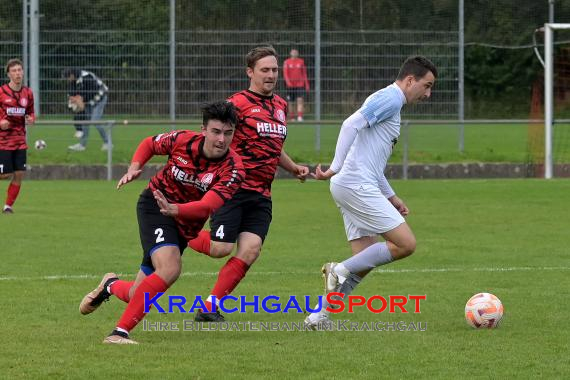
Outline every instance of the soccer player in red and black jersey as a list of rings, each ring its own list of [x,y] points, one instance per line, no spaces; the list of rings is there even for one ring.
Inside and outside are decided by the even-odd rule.
[[[27,156],[26,131],[26,126],[34,123],[35,119],[33,94],[30,88],[23,86],[24,71],[22,62],[18,59],[10,59],[6,65],[6,73],[10,81],[0,87],[0,179],[12,178],[7,190],[7,197],[2,212],[6,214],[13,213],[12,207],[18,196],[25,173]]]
[[[103,343],[126,344],[137,344],[127,335],[145,317],[144,308],[145,293],[150,300],[160,292],[165,292],[177,279],[181,271],[181,255],[189,240],[195,238],[203,227],[210,214],[231,198],[242,182],[245,174],[241,157],[230,148],[238,119],[235,107],[231,102],[224,101],[204,106],[202,132],[176,131],[147,138],[141,142],[134,155],[128,171],[119,181],[117,189],[135,179],[140,175],[145,163],[154,155],[169,155],[167,163],[150,181],[148,186],[139,197],[137,211],[140,235],[143,251],[142,265],[134,282],[121,280],[113,273],[106,273],[98,287],[86,295],[80,305],[80,313],[87,314],[93,312],[101,303],[112,295],[128,303],[127,307],[112,333],[105,339]]]
[[[291,109],[296,103],[297,118],[291,118],[291,120],[303,121],[304,109],[304,99],[309,91],[310,87],[307,75],[307,69],[304,60],[299,57],[299,51],[296,49],[291,49],[290,53],[290,57],[283,62],[283,75],[287,91],[287,99],[289,100]],[[293,113],[293,108],[290,112]]]
[[[247,271],[260,255],[262,244],[268,232],[272,216],[271,186],[278,165],[302,180],[309,174],[308,167],[296,164],[283,150],[283,145],[287,136],[287,102],[273,92],[277,82],[278,74],[277,54],[272,46],[256,47],[246,55],[247,68],[246,72],[250,80],[250,89],[233,94],[229,99],[238,109],[239,120],[231,147],[242,157],[247,177],[233,198],[224,204],[210,219],[211,231],[202,231],[197,238],[189,242],[189,246],[199,252],[215,257],[224,257],[232,253],[235,244],[237,241],[237,252],[220,270],[218,279],[211,292],[206,304],[210,312],[200,312],[195,316],[195,321],[222,321],[223,317],[218,311],[212,312],[211,302],[214,295],[218,301],[224,296],[230,294],[245,276]]]

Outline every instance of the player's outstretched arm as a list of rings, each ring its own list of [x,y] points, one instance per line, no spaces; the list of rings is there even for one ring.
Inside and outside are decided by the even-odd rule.
[[[321,164],[318,164],[315,169],[315,173],[311,173],[311,175],[314,179],[321,180],[327,180],[329,179],[337,173],[333,172],[330,168],[325,171],[322,171],[321,166]]]
[[[148,160],[153,157],[154,153],[153,146],[153,137],[148,137],[142,140],[134,154],[127,172],[120,180],[117,185],[117,189],[119,189],[124,185],[134,180],[140,176],[142,169]]]
[[[142,172],[142,168],[141,170],[142,165],[138,162],[133,162],[129,167],[127,173],[123,175],[123,176],[119,181],[117,185],[117,189],[119,189],[124,185],[134,180],[139,177]]]
[[[298,165],[287,155],[285,151],[282,151],[280,157],[279,162],[279,166],[280,166],[298,178],[303,183],[310,172],[308,167],[303,165]]]

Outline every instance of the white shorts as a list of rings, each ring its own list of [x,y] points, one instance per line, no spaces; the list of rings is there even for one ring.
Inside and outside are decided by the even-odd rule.
[[[354,188],[345,187],[331,182],[330,187],[331,193],[343,217],[348,242],[364,236],[373,236],[390,231],[402,224],[406,221],[397,210],[381,192],[379,188],[373,185],[364,184]]]

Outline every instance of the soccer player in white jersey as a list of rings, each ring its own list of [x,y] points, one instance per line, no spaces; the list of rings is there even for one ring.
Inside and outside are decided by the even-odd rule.
[[[404,62],[394,83],[374,93],[367,98],[362,107],[344,121],[338,138],[334,159],[329,169],[323,172],[319,164],[312,176],[320,181],[330,179],[330,190],[343,218],[347,238],[351,246],[353,256],[340,263],[327,263],[322,268],[325,284],[325,295],[332,292],[338,292],[347,297],[368,273],[374,268],[411,255],[416,247],[416,239],[403,217],[409,214],[408,206],[394,192],[384,174],[385,167],[400,133],[400,110],[406,104],[412,104],[429,98],[437,75],[437,70],[432,62],[421,56],[412,56]],[[330,319],[326,309],[329,305],[324,299],[321,311],[310,314],[305,321],[309,327],[316,328],[322,323],[328,323]],[[385,241],[379,242],[378,235],[382,236]]]

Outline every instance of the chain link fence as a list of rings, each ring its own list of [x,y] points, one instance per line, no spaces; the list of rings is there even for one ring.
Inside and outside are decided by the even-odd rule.
[[[289,0],[211,0],[148,0],[142,3],[131,0],[21,0],[8,2],[0,8],[0,62],[13,57],[29,57],[31,26],[26,14],[39,23],[37,68],[39,108],[44,119],[71,118],[66,103],[66,84],[61,74],[65,68],[80,68],[95,72],[108,86],[111,92],[105,114],[106,118],[165,119],[175,117],[182,120],[198,118],[201,103],[224,98],[248,86],[244,56],[255,45],[270,43],[278,50],[281,64],[292,48],[297,48],[307,64],[311,89],[306,98],[306,120],[317,119],[316,89],[318,80],[320,91],[320,119],[342,119],[354,111],[368,95],[393,81],[403,60],[409,55],[422,54],[434,61],[440,72],[431,101],[404,109],[404,119],[456,120],[464,119],[540,119],[542,115],[540,91],[544,71],[534,52],[542,53],[542,34],[536,30],[549,21],[570,22],[570,3],[559,0],[498,0],[493,2],[454,0],[399,1],[379,0]],[[569,76],[559,69],[555,85],[558,116],[570,114],[569,89],[561,87]],[[543,154],[542,126],[529,128],[529,161],[537,162]],[[557,33],[554,52],[559,56],[558,67],[565,67],[570,47],[569,34]],[[568,129],[556,128],[554,143],[558,150],[569,150]],[[449,125],[449,133],[459,135],[459,151],[463,151],[463,129]],[[315,150],[321,149],[319,127],[315,127]],[[282,78],[277,87],[277,94],[286,95]],[[464,18],[463,30],[460,21],[461,12]],[[35,13],[32,2],[39,6]]]

